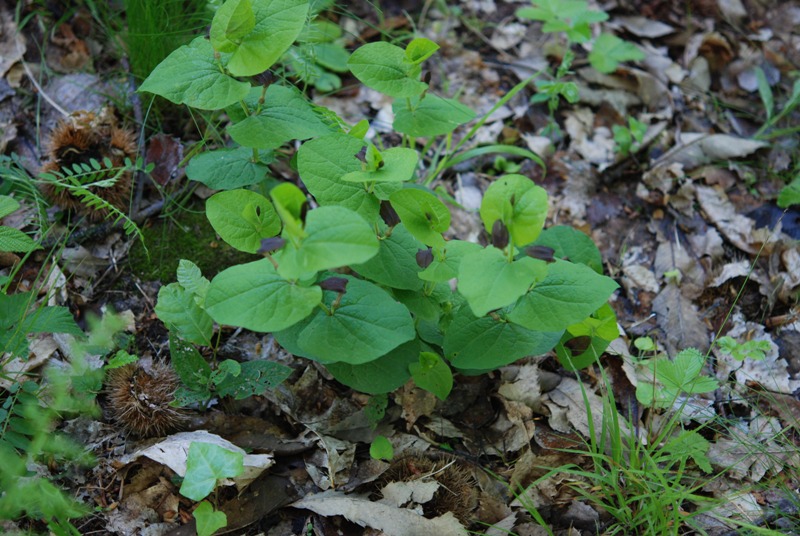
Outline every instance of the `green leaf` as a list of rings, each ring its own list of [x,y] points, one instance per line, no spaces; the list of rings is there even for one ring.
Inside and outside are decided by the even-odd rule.
[[[635,61],[644,59],[645,55],[637,46],[632,43],[623,40],[612,34],[604,33],[595,39],[588,58],[592,66],[599,71],[603,73],[611,73],[615,71],[619,63],[630,60]]]
[[[297,160],[299,173],[308,190],[321,205],[339,205],[357,212],[369,222],[373,222],[378,217],[379,203],[377,197],[367,192],[364,185],[344,182],[340,179],[347,173],[362,170],[362,163],[354,156],[364,147],[364,142],[356,137],[343,134],[332,134],[315,139],[303,144],[299,150]]]
[[[415,38],[406,46],[405,53],[405,58],[409,63],[416,64],[421,63],[433,55],[440,47],[438,44],[426,38]]]
[[[619,336],[616,314],[607,302],[597,310],[592,316],[585,319],[581,322],[568,327],[561,340],[555,349],[558,360],[567,370],[579,370],[593,364],[605,350],[611,342]]]
[[[65,333],[77,336],[83,335],[83,333],[76,323],[72,315],[66,307],[58,306],[43,306],[27,314],[20,324],[23,330],[27,333]]]
[[[414,178],[418,163],[419,154],[415,149],[397,147],[381,152],[383,165],[376,170],[372,171],[355,171],[347,173],[342,176],[341,180],[348,182],[355,182],[359,183],[370,182],[399,182],[408,181]]]
[[[409,364],[409,369],[416,385],[422,389],[431,392],[441,400],[445,400],[451,391],[453,386],[453,376],[449,366],[445,362],[438,354],[431,352],[421,352],[418,361]]]
[[[490,246],[464,256],[460,265],[458,276],[458,290],[467,300],[474,314],[479,317],[484,315],[490,311],[510,305],[527,292],[531,285],[544,279],[547,272],[547,262],[526,256],[510,263],[503,252],[495,247]]]
[[[172,366],[184,385],[191,389],[204,389],[208,383],[212,373],[211,367],[209,365],[194,346],[186,341],[181,339],[174,333],[170,333],[169,338],[170,358]]]
[[[419,273],[420,278],[427,281],[438,282],[444,282],[457,277],[461,261],[466,255],[482,249],[480,245],[476,243],[458,240],[452,240],[445,243],[444,248],[434,248],[434,260],[426,269]]]
[[[208,199],[206,203],[206,215],[214,230],[229,244],[236,249],[249,253],[255,253],[259,250],[262,239],[272,237],[278,234],[281,228],[281,222],[270,200],[259,194],[249,190],[238,189],[227,191],[219,192]]]
[[[314,110],[308,99],[295,89],[272,83],[267,90],[264,103],[257,115],[251,115],[228,127],[228,132],[234,141],[246,147],[262,149],[271,149],[276,148],[291,140],[303,140],[331,133],[332,129]],[[260,97],[260,88],[253,88],[252,92],[256,93]]]
[[[668,391],[680,391],[688,393],[704,393],[716,390],[719,386],[716,379],[699,375],[705,363],[705,355],[695,348],[689,348],[678,353],[673,361],[665,360],[652,361],[648,364],[649,368],[655,372],[657,378]]]
[[[680,434],[670,439],[659,451],[668,454],[667,461],[679,459],[691,458],[700,469],[706,473],[712,473],[712,467],[707,455],[710,446],[710,442],[700,435],[697,431],[683,430]]]
[[[210,316],[196,301],[194,293],[186,290],[179,283],[172,283],[160,288],[155,311],[158,316],[168,327],[171,331],[175,331],[180,337],[196,344],[210,346],[213,332],[213,322]]]
[[[189,44],[182,46],[173,52],[156,67],[140,87],[139,91],[157,94],[177,104],[186,104],[192,107],[207,110],[216,110],[224,108],[244,98],[250,90],[250,84],[239,81],[223,73],[214,59],[214,53],[210,42],[203,37],[198,37]]]
[[[421,101],[418,96],[411,98],[408,102],[404,100],[398,100],[393,103],[393,109],[395,116],[393,126],[396,131],[413,137],[432,137],[450,133],[457,127],[474,119],[476,114],[473,110],[454,99],[446,99],[433,94],[427,94]]]
[[[511,174],[499,178],[489,186],[484,195],[480,210],[480,216],[487,232],[491,233],[495,221],[501,220],[508,229],[514,246],[521,246],[533,242],[538,236],[542,230],[547,213],[547,194],[545,190],[523,175]]]
[[[283,224],[284,230],[284,235],[293,239],[299,240],[306,236],[304,229],[303,213],[308,204],[308,200],[302,190],[293,184],[288,182],[284,182],[276,186],[270,190],[270,196],[273,202]]]
[[[309,6],[307,0],[251,0],[256,24],[249,33],[241,37],[226,65],[227,69],[235,76],[252,76],[267,70],[286,52],[301,32],[306,22]]]
[[[214,444],[198,442],[192,442],[189,448],[185,476],[179,492],[191,500],[200,501],[210,494],[216,486],[218,479],[231,478],[241,475],[244,470],[243,460],[245,456],[240,452],[234,452]]]
[[[384,460],[388,461],[392,460],[394,454],[392,445],[386,437],[382,435],[377,435],[372,442],[370,446],[370,455],[373,459],[380,460]]]
[[[202,183],[212,189],[219,190],[230,190],[259,183],[265,179],[269,173],[268,163],[272,161],[272,153],[265,151],[260,152],[258,161],[253,161],[253,150],[247,147],[240,147],[231,149],[220,149],[201,153],[192,158],[186,168],[187,178]]]
[[[331,315],[317,307],[312,315],[288,330],[275,333],[276,340],[290,352],[326,363],[342,362],[358,365],[378,359],[403,343],[415,337],[414,323],[408,309],[393,299],[386,292],[375,285],[365,281],[348,278],[347,290],[341,297],[340,302]],[[324,302],[329,311],[339,295],[331,291],[324,291]]]
[[[428,86],[419,80],[420,69],[417,64],[412,64],[406,61],[406,50],[386,42],[376,42],[363,45],[352,53],[348,62],[351,71],[357,79],[366,85],[386,95],[398,98],[419,96]]]
[[[785,208],[794,205],[800,204],[800,174],[793,181],[782,189],[779,194],[777,200],[778,207]]]
[[[4,226],[0,226],[0,251],[11,252],[29,252],[42,247],[38,244],[26,234],[17,229]]]
[[[598,274],[589,267],[560,260],[548,264],[548,272],[546,277],[518,301],[508,316],[511,321],[527,328],[545,331],[560,331],[586,318],[606,302],[611,294],[618,286],[612,279]]]
[[[444,246],[444,240],[441,234],[449,228],[451,217],[449,210],[436,196],[424,190],[413,188],[405,188],[391,194],[389,198],[391,204],[410,233],[424,244],[432,246]]]
[[[219,396],[231,396],[235,399],[239,400],[253,396],[263,395],[268,390],[274,389],[291,375],[292,369],[282,364],[264,360],[241,362],[241,372],[236,376],[228,376],[216,385]]]
[[[20,205],[15,199],[9,196],[5,195],[0,195],[0,219],[5,217],[19,209]]]
[[[343,207],[335,206],[323,206],[309,212],[306,221],[305,231],[306,235],[297,246],[292,242],[288,242],[280,252],[276,253],[275,258],[279,265],[278,272],[288,278],[297,278],[323,270],[335,268],[351,264],[364,263],[379,252],[379,244],[373,229],[356,213]]]
[[[231,267],[223,271],[212,280],[206,298],[206,310],[218,323],[244,327],[253,331],[270,332],[285,329],[307,317],[322,299],[322,291],[319,286],[303,287],[293,284],[279,276],[268,258],[257,261]]]
[[[371,394],[381,394],[391,392],[403,385],[411,376],[408,365],[418,360],[420,351],[420,340],[415,338],[398,346],[386,354],[372,361],[361,364],[351,364],[344,362],[330,363],[326,365],[326,369],[341,383],[360,392]]]
[[[215,50],[222,52],[232,52],[236,50],[240,40],[254,29],[256,21],[255,14],[250,0],[227,0],[217,11],[212,21],[210,32],[211,43]]]
[[[421,269],[416,261],[416,253],[424,246],[411,235],[402,223],[394,227],[390,236],[381,238],[379,242],[379,253],[364,263],[358,264],[351,264],[351,268],[361,275],[379,284],[399,289],[418,290],[422,288],[423,283],[418,275]]]
[[[188,291],[196,296],[196,300],[202,307],[210,283],[208,279],[203,276],[199,267],[190,261],[181,258],[177,270],[177,276],[178,284]]]
[[[445,356],[456,368],[477,371],[488,371],[507,365],[523,357],[540,355],[552,349],[560,339],[562,331],[551,332],[533,331],[512,323],[487,316],[479,318],[475,317],[467,306],[462,306],[456,312],[446,332],[443,345]]]
[[[195,509],[192,514],[196,521],[196,529],[198,536],[210,536],[219,529],[227,526],[227,517],[224,512],[214,510],[211,504],[207,501],[202,501]]]
[[[544,230],[532,245],[551,247],[554,251],[554,257],[568,260],[573,263],[580,263],[588,266],[599,274],[603,273],[602,257],[597,247],[589,236],[573,227],[565,226],[554,226]]]

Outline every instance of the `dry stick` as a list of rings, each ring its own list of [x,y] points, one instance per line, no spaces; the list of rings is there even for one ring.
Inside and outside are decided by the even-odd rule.
[[[70,113],[65,110],[59,105],[51,98],[49,96],[38,83],[33,75],[33,74],[25,61],[21,61],[21,63],[29,80],[34,86],[41,97],[57,111],[65,117],[70,116]]]

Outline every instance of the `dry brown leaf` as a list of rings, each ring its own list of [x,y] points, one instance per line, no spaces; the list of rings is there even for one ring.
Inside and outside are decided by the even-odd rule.
[[[738,248],[748,253],[756,254],[764,243],[770,239],[772,231],[766,228],[755,229],[753,220],[737,213],[735,208],[728,199],[724,192],[716,188],[697,185],[696,190],[697,201],[711,223],[729,240]]]
[[[425,534],[441,536],[460,536],[468,534],[466,530],[450,512],[444,515],[431,519],[425,518],[411,510],[399,508],[373,501],[361,495],[349,495],[336,491],[328,491],[309,495],[292,504],[292,507],[310,510],[322,516],[335,516],[340,515],[352,522],[364,527],[369,527],[383,531],[388,536],[417,536]]]
[[[725,134],[682,133],[680,137],[679,144],[671,149],[658,160],[658,166],[680,163],[687,169],[692,169],[705,164],[747,156],[758,150],[769,146],[768,142],[741,138]]]
[[[0,78],[4,77],[7,71],[16,63],[22,59],[26,51],[25,39],[21,32],[19,32],[14,21],[11,12],[3,11],[0,14]]]
[[[709,339],[705,325],[700,316],[695,305],[683,295],[680,288],[674,283],[670,282],[654,299],[652,309],[657,316],[658,325],[664,332],[665,344],[670,355],[674,355],[681,350],[694,347],[703,352],[709,348]]]

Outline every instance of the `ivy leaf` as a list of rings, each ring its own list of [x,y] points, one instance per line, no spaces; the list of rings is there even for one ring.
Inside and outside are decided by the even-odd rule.
[[[187,459],[186,473],[180,489],[180,493],[191,500],[200,501],[210,494],[214,489],[219,479],[235,477],[243,473],[244,469],[243,461],[245,456],[239,452],[234,452],[210,443],[191,442]]]
[[[206,308],[211,317],[219,323],[243,327],[258,332],[271,332],[285,329],[307,317],[322,299],[322,290],[319,286],[304,287],[291,283],[280,276],[267,258],[257,261],[231,267],[218,274],[212,281],[206,297]]]
[[[544,246],[552,248],[556,258],[566,259],[573,263],[579,263],[588,266],[599,274],[603,273],[602,257],[597,247],[588,235],[572,227],[560,225],[543,230],[533,244],[539,246]]]
[[[411,375],[409,365],[418,360],[420,352],[420,340],[415,338],[398,346],[381,357],[363,364],[352,364],[344,362],[329,363],[325,367],[334,377],[339,382],[351,388],[364,393],[373,394],[382,394],[391,392],[405,384]]]
[[[490,246],[464,256],[460,265],[458,276],[458,290],[467,300],[474,314],[479,317],[493,310],[512,304],[525,293],[531,285],[543,279],[547,272],[547,264],[543,261],[526,256],[510,263],[502,251],[494,247]]]
[[[529,292],[520,298],[508,316],[510,321],[532,329],[547,331],[562,331],[568,326],[578,323],[591,314],[607,301],[610,295],[618,286],[612,279],[598,274],[587,266],[560,260],[548,264],[547,276]]]
[[[214,510],[211,504],[207,501],[202,501],[195,509],[192,514],[196,521],[196,529],[198,536],[210,536],[219,529],[228,525],[227,517],[224,512]]]
[[[502,177],[493,182],[486,191],[481,204],[480,213],[481,219],[487,231],[491,234],[495,221],[501,220],[508,229],[515,246],[522,246],[533,242],[539,235],[542,230],[547,213],[547,192],[527,177],[517,174],[510,174]]]
[[[364,84],[386,95],[398,98],[419,96],[428,86],[418,79],[421,71],[418,65],[406,62],[406,50],[386,42],[376,42],[363,45],[352,53],[348,62],[351,72]]]
[[[422,244],[411,235],[402,223],[393,228],[392,234],[379,240],[379,252],[365,263],[357,264],[351,264],[351,268],[363,276],[377,283],[399,289],[420,290],[424,282],[418,276],[420,270],[415,257]]]
[[[611,73],[615,71],[620,62],[641,60],[645,58],[645,54],[634,44],[623,40],[613,34],[603,33],[594,41],[593,46],[588,58],[592,66],[599,71],[603,73]]]
[[[206,201],[206,215],[214,230],[229,244],[236,249],[249,253],[255,253],[260,249],[262,239],[273,237],[281,231],[281,222],[272,203],[267,198],[253,191],[241,189],[218,192]]]
[[[214,52],[210,42],[203,37],[197,37],[190,43],[175,50],[154,69],[140,87],[139,91],[157,94],[177,104],[183,104],[205,110],[218,110],[242,100],[250,91],[250,83],[239,81],[223,73],[214,59]]]

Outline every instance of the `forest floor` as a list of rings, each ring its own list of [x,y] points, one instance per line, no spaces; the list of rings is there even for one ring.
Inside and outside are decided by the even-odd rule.
[[[245,488],[223,487],[215,494],[216,507],[227,514],[228,530],[243,534],[508,534],[527,535],[650,534],[647,521],[668,510],[684,521],[670,525],[670,534],[800,534],[800,210],[779,208],[778,197],[800,199],[798,129],[800,94],[800,2],[771,0],[698,0],[694,1],[614,0],[601,4],[610,17],[591,26],[633,42],[645,56],[603,75],[591,66],[585,46],[572,45],[575,61],[563,78],[578,88],[579,98],[550,112],[547,102],[531,103],[533,84],[492,114],[470,144],[514,144],[540,154],[547,169],[513,156],[483,156],[462,163],[439,181],[461,206],[453,206],[452,236],[487,243],[476,209],[487,186],[501,173],[520,172],[545,188],[551,199],[547,225],[570,225],[589,235],[601,250],[604,271],[621,285],[610,301],[621,333],[596,363],[576,373],[564,369],[554,355],[532,356],[482,376],[459,376],[446,403],[410,383],[390,394],[384,416],[375,429],[370,397],[336,383],[321,365],[286,353],[269,334],[221,328],[217,358],[270,359],[292,367],[292,376],[274,390],[242,400],[218,400],[208,411],[193,411],[183,433],[209,433],[255,454],[268,454],[273,465]],[[48,304],[66,306],[85,329],[88,315],[113,310],[126,319],[130,353],[156,360],[169,356],[168,332],[154,312],[159,288],[173,281],[179,258],[192,259],[208,278],[242,259],[222,244],[201,213],[210,191],[187,180],[181,163],[200,139],[200,119],[161,102],[157,121],[141,124],[150,95],[135,100],[116,36],[100,23],[87,0],[67,9],[40,2],[0,3],[0,155],[18,155],[0,162],[0,194],[13,193],[23,207],[1,223],[25,231],[34,231],[38,208],[10,186],[11,168],[36,178],[47,158],[47,139],[64,112],[95,111],[113,105],[121,123],[143,141],[138,153],[157,166],[131,193],[150,259],[136,239],[111,225],[67,218],[57,206],[47,210],[51,235],[70,233],[57,247],[24,258],[2,256],[2,275],[15,274],[5,293],[36,291]],[[382,35],[420,34],[442,46],[431,65],[434,90],[457,98],[482,116],[521,80],[542,69],[557,67],[566,48],[563,33],[542,33],[542,23],[514,16],[523,3],[465,0],[454,4],[401,2],[376,17],[373,5],[331,11],[328,17],[346,29],[351,48]],[[106,393],[97,397],[106,414],[70,418],[57,426],[91,450],[97,462],[90,468],[68,469],[39,460],[30,467],[95,509],[72,523],[81,534],[193,534],[195,502],[181,496],[169,448],[186,448],[185,436],[139,439],[108,417]],[[720,383],[714,392],[685,395],[670,409],[641,408],[634,393],[642,373],[640,348],[672,357],[691,347],[709,356],[703,371]],[[368,117],[376,130],[391,122],[391,102],[343,74],[344,90],[309,95],[351,124]],[[46,333],[33,336],[29,359],[4,359],[0,390],[11,387],[11,372],[37,376],[45,365],[67,360],[63,338]],[[640,441],[616,458],[591,441],[592,435],[613,420]],[[697,444],[664,446],[671,439],[656,433],[666,423],[702,436],[701,454],[685,456]],[[373,460],[368,448],[377,433],[389,438],[395,450],[394,461]],[[45,530],[40,521],[19,518],[0,525],[6,531]],[[736,340],[742,353],[727,353],[713,342],[723,335]],[[274,166],[274,177],[297,182],[294,169]],[[642,137],[623,139],[642,124]],[[651,340],[654,347],[634,346],[634,340]]]

